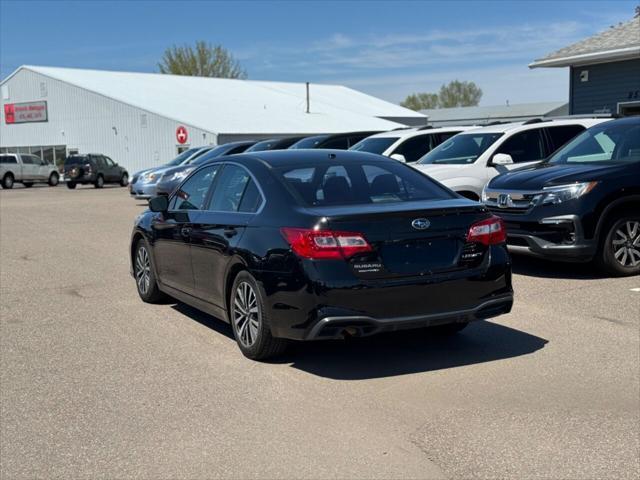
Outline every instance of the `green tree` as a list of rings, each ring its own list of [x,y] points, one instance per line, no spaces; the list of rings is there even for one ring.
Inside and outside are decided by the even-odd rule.
[[[483,93],[481,89],[473,82],[453,80],[448,85],[442,85],[439,92],[438,99],[439,107],[442,108],[462,107],[471,106],[477,106],[479,103]]]
[[[407,97],[400,105],[406,108],[408,108],[416,111],[424,109],[430,109],[438,107],[438,95],[431,93],[416,93],[407,96]]]
[[[166,74],[175,74],[179,75],[247,79],[247,73],[229,51],[220,45],[215,45],[199,40],[194,46],[173,46],[166,49],[162,58],[158,64],[159,72]]]
[[[442,85],[438,94],[432,93],[415,93],[407,96],[405,100],[399,104],[403,107],[418,111],[423,109],[444,108],[467,106],[474,106],[478,105],[483,93],[481,89],[473,82],[454,80],[448,83]]]

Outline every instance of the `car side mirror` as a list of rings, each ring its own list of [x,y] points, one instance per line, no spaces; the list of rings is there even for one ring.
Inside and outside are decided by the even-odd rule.
[[[404,155],[400,154],[393,154],[389,157],[391,158],[398,161],[405,163],[406,163],[406,159]]]
[[[513,159],[512,158],[509,154],[498,153],[493,156],[492,161],[492,165],[510,165],[514,163]]]
[[[151,198],[148,202],[150,210],[154,212],[166,212],[169,206],[168,197],[164,195],[160,195]]]

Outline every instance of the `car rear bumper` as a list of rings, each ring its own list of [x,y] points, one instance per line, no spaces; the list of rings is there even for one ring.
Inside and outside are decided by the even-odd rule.
[[[399,330],[420,328],[455,323],[463,323],[495,317],[510,312],[513,304],[513,294],[507,294],[484,302],[470,309],[404,317],[380,318],[375,318],[367,316],[344,316],[326,317],[317,322],[306,335],[305,340],[328,339],[343,338],[345,334],[352,336],[366,336],[378,333]]]
[[[352,335],[368,335],[380,332],[401,329],[416,328],[488,318],[510,311],[513,301],[510,258],[504,245],[491,248],[491,254],[479,268],[416,277],[368,281],[355,278],[345,263],[317,264],[315,273],[310,266],[305,266],[306,281],[302,275],[287,276],[265,273],[259,276],[264,290],[273,336],[302,340],[310,340],[340,337],[347,328]]]

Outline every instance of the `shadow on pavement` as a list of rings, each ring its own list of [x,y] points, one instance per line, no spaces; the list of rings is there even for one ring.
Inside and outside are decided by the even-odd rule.
[[[425,330],[409,330],[341,341],[294,342],[282,357],[275,359],[273,363],[285,364],[290,363],[292,367],[319,376],[340,380],[356,380],[386,377],[458,367],[515,357],[532,353],[542,348],[549,342],[545,339],[489,321],[479,321],[471,324],[463,331],[451,337],[442,337],[431,334]],[[230,325],[189,306],[178,303],[172,308],[235,342]]]
[[[605,278],[592,263],[568,263],[551,261],[530,256],[524,255],[512,255],[513,273],[523,275],[544,278],[583,279],[588,280]]]

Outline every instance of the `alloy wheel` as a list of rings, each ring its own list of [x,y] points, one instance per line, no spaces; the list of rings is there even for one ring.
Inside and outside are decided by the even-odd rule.
[[[614,257],[618,263],[624,267],[635,267],[640,265],[640,221],[627,221],[622,224],[615,230],[612,241],[612,245],[614,253]]]
[[[260,322],[260,311],[256,294],[252,286],[246,282],[242,282],[237,287],[234,298],[233,304],[232,313],[237,339],[245,347],[251,347],[257,340]]]
[[[136,257],[136,265],[135,276],[139,292],[143,295],[147,294],[149,290],[151,277],[151,267],[149,255],[145,247],[141,246],[138,250]]]

